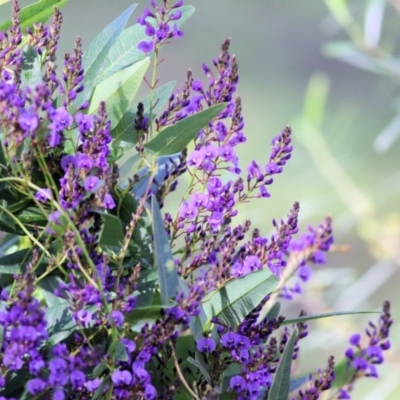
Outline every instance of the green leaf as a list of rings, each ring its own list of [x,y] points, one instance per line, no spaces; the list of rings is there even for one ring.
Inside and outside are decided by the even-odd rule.
[[[133,147],[137,142],[137,133],[135,129],[135,122],[137,107],[138,106],[131,107],[126,111],[116,127],[111,132],[113,138],[112,147],[115,149],[120,149],[125,152]],[[154,105],[152,115],[153,120],[162,109],[172,93],[175,82],[170,82],[156,89],[153,94],[153,103]],[[148,95],[140,101],[144,104],[144,116],[150,118],[150,95]]]
[[[287,400],[289,395],[290,387],[290,383],[291,365],[292,361],[295,342],[298,333],[297,329],[294,329],[287,343],[284,351],[282,355],[278,366],[275,375],[268,397],[268,400]]]
[[[32,27],[36,23],[46,23],[49,18],[53,15],[53,11],[54,7],[61,8],[67,4],[68,0],[40,0],[32,4],[22,8],[20,13],[21,29],[24,34],[27,28]],[[8,20],[0,25],[0,31],[8,29],[12,24],[11,20]]]
[[[33,88],[36,84],[42,81],[41,64],[39,56],[36,50],[33,46],[27,45],[23,51],[23,60],[21,78],[21,87],[29,87]]]
[[[305,376],[290,379],[290,384],[289,393],[291,393],[296,390],[309,381],[309,375],[305,375]]]
[[[335,364],[335,369],[334,367],[335,374],[335,378],[332,383],[332,386],[336,388],[341,388],[345,386],[351,379],[357,371],[354,368],[347,358],[344,358],[339,362]],[[359,351],[355,351],[355,356],[357,357],[359,353]]]
[[[178,284],[178,276],[168,238],[164,225],[164,221],[159,207],[157,201],[153,195],[152,198],[152,222],[154,242],[154,254],[159,278],[161,297],[162,303],[166,305],[170,303],[170,299],[175,296]]]
[[[133,4],[117,18],[103,29],[95,38],[84,53],[82,61],[85,72],[85,77],[83,81],[84,89],[77,97],[73,104],[75,109],[81,105],[85,100],[89,100],[98,77],[101,72],[107,56],[110,50],[113,46],[124,28],[132,13],[136,7],[136,4]],[[75,111],[74,109],[70,109],[71,112]]]
[[[150,306],[152,304],[157,285],[158,279],[158,275],[156,271],[148,270],[142,270],[140,274],[139,281],[138,279],[136,290],[138,293],[136,297],[136,307],[139,308]]]
[[[280,308],[281,308],[281,304],[278,302],[276,302],[267,313],[266,316],[267,319],[271,319],[276,318],[279,316]]]
[[[60,305],[65,302],[65,299],[60,298],[54,295],[54,290],[59,288],[61,283],[63,282],[58,276],[54,275],[49,275],[39,281],[38,285],[42,290],[43,295],[46,301],[48,307],[57,306],[55,305]]]
[[[134,98],[143,80],[143,78],[150,63],[150,59],[148,57],[143,60],[136,63],[129,67],[119,71],[101,83],[95,88],[88,113],[92,114],[96,112],[101,101],[105,101],[107,106],[107,113],[110,120],[112,128],[115,128],[121,120]]]
[[[139,24],[136,24],[132,26],[124,29],[109,52],[104,62],[103,68],[96,81],[96,85],[97,85],[120,70],[129,66],[143,59],[147,56],[137,48],[138,43],[146,37],[143,26]]]
[[[107,246],[116,247],[120,248],[123,244],[125,238],[122,227],[120,219],[112,214],[109,214],[102,212],[97,213],[102,217],[103,223],[104,223],[100,234],[99,242],[101,246]]]
[[[188,362],[198,368],[206,380],[208,384],[211,384],[211,378],[208,365],[205,361],[203,356],[200,352],[196,351],[195,354],[196,359],[191,358],[193,357],[188,357]]]
[[[0,6],[10,1],[11,0],[0,0]]]
[[[330,317],[337,316],[349,315],[358,314],[378,314],[381,312],[375,311],[352,311],[346,312],[335,312],[319,314],[312,315],[308,315],[301,317],[290,319],[285,320],[282,324],[282,326],[302,322],[306,322],[312,320]]]
[[[54,345],[69,337],[77,328],[77,326],[73,318],[73,315],[70,309],[70,305],[69,301],[65,300],[61,302],[53,305],[46,310],[45,318],[48,323],[48,331],[50,335],[49,341]]]
[[[207,320],[204,330],[208,331],[211,324],[212,317],[219,318],[234,328],[238,326],[249,313],[261,302],[263,298],[274,290],[279,281],[267,268],[259,271],[253,272],[241,278],[237,278],[229,282],[224,286],[207,294],[202,302],[203,307]]]
[[[161,110],[162,110],[169,99],[172,93],[176,83],[175,81],[171,81],[159,87],[153,92],[152,99],[153,104],[152,117],[152,121],[156,117]],[[144,106],[144,115],[150,118],[150,99],[151,97],[149,93],[146,97],[141,100]]]
[[[137,47],[140,42],[148,38],[145,33],[145,27],[139,24],[136,24],[132,26],[124,29],[110,50],[104,62],[102,70],[97,78],[96,85],[100,83],[118,71],[131,65],[141,60],[145,57],[145,54],[141,51]],[[193,14],[195,10],[193,6],[184,6],[179,8],[182,14],[181,18],[176,23],[180,28],[186,20]]]
[[[28,207],[26,208],[16,215],[19,220],[24,224],[34,224],[44,226],[48,222],[47,218],[43,215],[40,209],[36,207]]]
[[[120,180],[123,181],[127,179],[128,178],[132,178],[134,174],[133,175],[133,170],[135,165],[141,158],[140,154],[136,152],[136,153],[127,159],[119,168]]]
[[[200,130],[207,126],[210,121],[211,121],[226,108],[226,102],[209,108],[196,114],[186,118],[166,128],[160,132],[150,141],[144,146],[147,150],[158,155],[168,155],[181,152],[192,140],[194,140]]]
[[[106,376],[103,380],[101,384],[94,393],[92,399],[93,400],[97,400],[103,393],[103,392],[106,388],[108,386],[113,383],[111,381],[111,376]]]
[[[28,262],[30,257],[31,251],[30,249],[22,249],[24,250],[19,250],[11,254],[4,256],[0,258],[0,274],[15,274],[21,272],[23,266]]]
[[[162,308],[163,309],[167,307],[163,305],[154,305],[156,306],[138,307],[125,315],[125,321],[131,324],[135,324],[142,321],[154,321],[161,318],[161,313]]]

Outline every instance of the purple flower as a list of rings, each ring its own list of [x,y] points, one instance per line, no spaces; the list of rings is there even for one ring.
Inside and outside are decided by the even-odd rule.
[[[100,181],[98,177],[96,176],[88,176],[85,181],[84,186],[87,191],[92,192],[96,191],[100,183]]]
[[[114,371],[111,377],[112,381],[116,386],[129,385],[132,381],[132,374],[127,370],[117,370],[115,371]]]
[[[153,41],[142,41],[137,45],[138,49],[146,54],[147,54],[153,51],[154,47],[154,45]]]
[[[74,169],[75,168],[78,166],[77,158],[75,156],[71,155],[65,155],[61,160],[61,166],[65,172],[67,171],[70,165],[72,165]]]
[[[88,327],[92,319],[92,316],[90,312],[86,310],[80,310],[74,315],[74,319],[75,321],[78,325],[82,325],[84,327]]]
[[[116,205],[112,196],[108,193],[104,196],[103,203],[104,207],[108,209],[113,209]]]
[[[38,395],[42,393],[45,389],[46,388],[46,384],[43,380],[39,378],[35,378],[27,382],[27,388],[28,392],[32,395]]]
[[[246,386],[246,382],[245,379],[241,376],[233,376],[230,380],[230,387],[233,391],[238,392],[243,392]]]
[[[245,260],[244,261],[244,268],[246,269],[250,269],[250,271],[254,271],[260,269],[262,266],[260,259],[256,256],[252,255],[251,256],[247,256]]]
[[[124,323],[124,318],[123,314],[119,311],[117,310],[113,310],[111,313],[110,317],[109,315],[109,320],[111,320],[112,319],[117,327],[121,327]]]
[[[49,368],[50,372],[54,374],[58,374],[66,371],[67,369],[67,364],[65,360],[65,359],[58,357],[53,359],[49,362]]]
[[[204,339],[200,339],[197,343],[197,347],[198,351],[203,352],[212,352],[215,350],[216,346],[214,339],[210,338],[202,338]]]
[[[221,337],[221,342],[224,347],[228,349],[234,349],[238,344],[240,339],[240,335],[236,334],[238,333],[228,332]]]
[[[85,154],[81,154],[78,158],[77,164],[79,168],[85,169],[89,171],[93,168],[94,164],[94,162],[92,158]]]
[[[360,344],[361,336],[360,334],[354,334],[350,337],[349,342],[350,344],[356,346],[358,346]]]
[[[46,188],[42,188],[44,189],[40,189],[35,195],[35,198],[41,202],[46,202],[46,201],[51,199],[51,189]]]
[[[65,400],[65,392],[61,389],[56,389],[53,394],[52,400]]]
[[[76,390],[79,389],[80,389],[83,387],[86,380],[86,376],[83,372],[78,370],[75,370],[71,372],[70,376],[70,380],[72,388]]]
[[[241,277],[247,274],[252,271],[251,270],[250,268],[247,264],[246,266],[241,263],[238,261],[237,261],[232,265],[231,270],[231,275],[235,277]]]
[[[38,117],[35,113],[31,112],[25,111],[18,117],[18,122],[21,128],[24,132],[33,132],[37,128],[39,124],[39,119]]]
[[[310,278],[312,274],[312,271],[310,267],[306,264],[300,266],[298,271],[297,274],[303,282],[307,282]]]
[[[90,380],[86,382],[86,387],[89,392],[93,392],[97,390],[97,388],[101,385],[102,381],[100,378],[95,378],[94,380]]]
[[[150,384],[146,384],[145,388],[144,395],[145,400],[152,400],[156,399],[157,393],[155,387]]]
[[[181,206],[179,210],[179,215],[184,219],[190,219],[188,220],[195,218],[198,214],[198,208],[193,204],[186,202],[184,202]]]
[[[75,116],[75,120],[78,125],[79,130],[81,134],[89,132],[92,132],[94,128],[94,121],[93,116],[81,113],[79,113]]]

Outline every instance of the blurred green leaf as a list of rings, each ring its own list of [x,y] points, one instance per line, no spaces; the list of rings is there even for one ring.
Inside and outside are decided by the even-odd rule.
[[[46,23],[49,18],[53,15],[53,11],[54,7],[61,8],[67,4],[68,0],[40,0],[32,4],[22,8],[20,13],[21,29],[24,35],[26,28],[31,27],[36,23]],[[0,31],[8,29],[12,24],[11,18],[0,25]]]
[[[119,168],[119,180],[124,181],[128,178],[132,178],[134,174],[133,171],[136,164],[141,158],[140,154],[136,152],[136,153],[128,158]]]
[[[212,317],[217,317],[234,328],[238,326],[243,320],[262,300],[262,299],[273,291],[279,281],[267,268],[259,271],[253,272],[241,278],[237,278],[229,282],[224,286],[205,295],[205,299],[201,302],[207,321],[204,330],[207,331],[211,323]]]
[[[80,93],[79,93],[70,110],[71,113],[77,109],[85,100],[89,100],[92,94],[96,82],[99,75],[102,71],[105,61],[110,50],[113,46],[124,28],[132,13],[136,7],[136,4],[133,4],[117,18],[103,29],[95,38],[84,53],[82,61],[85,74],[83,82],[84,86],[84,90]]]
[[[281,306],[280,302],[276,302],[267,313],[266,316],[267,319],[271,319],[276,318],[280,315],[279,314]]]
[[[348,364],[349,360],[345,358],[336,363],[334,369],[335,373],[335,378],[332,383],[332,386],[336,388],[341,388],[345,386],[356,372],[357,371],[353,368],[352,363]],[[359,351],[356,351],[355,354],[356,358],[359,354]]]
[[[120,219],[114,215],[101,212],[97,213],[100,215],[103,221],[103,226],[101,230],[99,241],[101,246],[108,246],[120,248],[123,244],[125,237],[122,227]]]
[[[10,1],[11,0],[0,0],[0,6]]]
[[[341,26],[345,27],[353,23],[354,21],[349,8],[348,5],[347,0],[324,0],[326,5],[332,14],[334,16]]]
[[[30,249],[25,249],[16,251],[12,254],[6,255],[0,258],[0,274],[13,274],[20,273],[22,268],[25,263],[29,262],[30,255],[31,253]]]
[[[161,131],[150,141],[144,146],[147,150],[158,155],[169,155],[181,152],[192,140],[194,140],[200,130],[207,126],[209,122],[213,120],[216,116],[225,109],[227,104],[223,103],[209,108],[194,115],[188,117],[168,127]]]
[[[162,110],[169,99],[172,93],[176,83],[175,81],[171,81],[161,86],[154,90],[152,97],[153,108],[152,113],[152,121],[156,117],[161,110]],[[140,101],[143,103],[144,109],[144,115],[150,118],[150,101],[151,95],[149,94]]]
[[[290,379],[290,384],[289,393],[291,393],[296,390],[309,381],[309,375]]]
[[[169,305],[171,299],[175,296],[178,284],[178,276],[169,241],[164,224],[164,220],[157,202],[156,198],[152,196],[151,204],[154,247],[154,256],[159,278],[160,290],[162,303],[165,305]]]
[[[294,329],[286,345],[275,374],[275,376],[270,389],[268,397],[268,400],[287,400],[289,395],[290,387],[290,381],[291,367],[292,361],[295,342],[298,333],[297,329]]]
[[[38,285],[42,290],[43,295],[46,301],[48,307],[57,306],[55,305],[60,305],[65,302],[65,299],[60,298],[54,295],[54,290],[60,288],[60,283],[64,282],[58,276],[54,275],[49,275],[39,281]]]
[[[41,66],[39,55],[33,46],[27,45],[23,51],[23,59],[21,77],[21,87],[29,87],[33,88],[36,84],[42,81]]]
[[[105,101],[107,106],[107,113],[112,127],[116,127],[123,117],[134,98],[143,80],[143,78],[150,62],[149,58],[145,58],[145,59],[136,63],[131,66],[119,71],[101,83],[95,88],[88,113],[92,114],[96,112],[101,101]],[[113,138],[118,140],[118,136]],[[115,134],[115,131],[111,132]]]
[[[330,317],[337,316],[349,315],[360,314],[378,314],[381,312],[373,311],[351,311],[347,312],[335,312],[320,314],[318,314],[294,318],[285,320],[282,324],[282,326],[302,322],[306,322],[312,320]]]
[[[131,323],[129,324],[134,324],[146,320],[150,320],[154,321],[161,318],[161,310],[167,307],[163,305],[154,305],[156,306],[137,307],[129,313],[125,315],[125,321]]]

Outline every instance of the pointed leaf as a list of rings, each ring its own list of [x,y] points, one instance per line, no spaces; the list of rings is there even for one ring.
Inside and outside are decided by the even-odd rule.
[[[98,84],[118,71],[131,65],[138,61],[142,60],[146,55],[138,49],[138,43],[148,38],[145,33],[145,27],[139,24],[136,24],[132,26],[124,29],[110,50],[104,62],[102,70],[97,78],[96,84]],[[177,21],[176,21],[178,28],[182,26],[185,21],[193,14],[195,10],[193,6],[184,6],[179,8],[179,10],[182,14],[181,18]],[[151,56],[152,52],[148,55]]]
[[[213,316],[219,318],[234,328],[240,324],[244,319],[262,300],[266,296],[273,291],[279,281],[267,268],[259,271],[253,272],[241,278],[237,278],[229,282],[224,286],[206,295],[202,302],[203,308],[207,318],[207,322],[204,328],[206,332],[209,328]]]
[[[292,361],[295,342],[298,333],[297,329],[294,329],[287,343],[284,351],[282,355],[277,369],[275,375],[268,397],[268,400],[287,400],[289,395],[290,387],[290,383],[291,365]]]
[[[83,82],[84,86],[84,90],[79,94],[73,104],[76,110],[85,100],[89,100],[98,77],[101,72],[107,56],[110,50],[118,38],[135,8],[137,4],[133,4],[117,18],[103,29],[95,38],[84,53],[82,61],[85,72],[85,77]],[[72,107],[71,112],[75,111]]]
[[[194,115],[188,117],[180,121],[173,125],[166,128],[160,132],[150,141],[144,146],[148,150],[158,155],[168,155],[178,153],[180,152],[196,137],[200,130],[207,126],[219,113],[225,109],[227,104],[223,103],[209,108]]]
[[[101,83],[95,88],[88,113],[92,114],[96,112],[101,101],[105,101],[107,106],[107,113],[110,120],[112,128],[116,127],[123,117],[134,98],[143,80],[143,78],[150,62],[148,57],[143,60],[136,63],[129,67],[117,72]]]
[[[0,258],[0,274],[15,274],[20,273],[23,266],[30,260],[30,256],[31,252],[30,249],[25,249],[16,251],[12,254],[6,255]]]
[[[62,281],[58,276],[54,275],[49,275],[39,281],[38,285],[42,290],[43,295],[46,301],[48,307],[57,306],[55,305],[60,305],[65,302],[65,299],[60,298],[54,295],[54,290],[59,288]]]
[[[282,324],[282,326],[302,322],[306,322],[312,320],[330,317],[337,316],[349,315],[358,314],[378,314],[381,312],[375,311],[352,311],[346,312],[335,312],[319,314],[312,315],[308,315],[301,317],[290,319],[285,320]]]
[[[65,300],[64,301],[54,305],[50,307],[46,310],[45,318],[48,323],[48,331],[50,335],[49,341],[54,345],[60,342],[70,336],[75,329],[78,329],[73,317],[72,311],[70,309],[70,305],[69,301]]]
[[[27,28],[32,27],[36,23],[46,23],[49,18],[53,15],[53,11],[54,7],[61,8],[67,4],[68,0],[40,0],[32,4],[22,8],[20,13],[21,29],[24,34]],[[0,31],[8,29],[12,24],[11,20],[8,20],[0,25]]]
[[[113,138],[112,147],[115,149],[120,149],[125,152],[133,147],[137,142],[137,133],[135,129],[135,122],[137,107],[136,105],[131,107],[126,111],[116,127],[111,132]],[[162,109],[172,93],[175,82],[170,82],[156,89],[153,94],[153,103],[154,105],[152,115],[153,120]],[[144,116],[150,118],[150,94],[140,101],[144,104]]]
[[[277,318],[279,315],[281,304],[278,302],[276,302],[267,313],[266,318],[269,319]]]
[[[161,305],[153,305],[155,306],[138,307],[133,310],[125,315],[125,321],[131,324],[135,324],[138,322],[151,320],[154,321],[161,318],[161,310],[167,307]]]
[[[34,87],[38,83],[42,81],[41,67],[41,63],[37,52],[33,46],[28,45],[24,48],[23,53],[23,60],[21,78],[21,87]]]
[[[153,195],[152,198],[152,216],[153,220],[152,222],[154,242],[154,253],[159,279],[162,304],[168,305],[171,299],[175,296],[178,284],[178,277],[176,268],[170,246],[168,237],[164,225],[164,221],[159,207],[157,201]]]
[[[120,166],[119,167],[119,178],[122,182],[128,178],[132,178],[134,174],[133,171],[136,164],[141,158],[140,154],[136,152],[135,154],[131,156]]]
[[[121,222],[119,218],[111,214],[107,214],[105,213],[99,212],[99,214],[102,218],[104,223],[100,235],[99,242],[101,246],[121,247],[124,241],[125,237],[122,228]]]

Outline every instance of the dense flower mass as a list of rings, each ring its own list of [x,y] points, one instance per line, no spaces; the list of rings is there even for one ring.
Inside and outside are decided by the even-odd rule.
[[[265,398],[276,390],[285,373],[280,366],[299,357],[299,342],[308,336],[307,315],[303,310],[294,321],[286,321],[275,298],[290,300],[312,276],[312,265],[323,265],[333,243],[331,218],[297,236],[300,205],[296,201],[284,219],[272,221],[273,233],[266,235],[248,221],[236,223],[241,204],[255,200],[270,201],[273,180],[284,168],[293,153],[289,126],[271,140],[269,159],[252,162],[242,171],[236,148],[246,141],[241,99],[236,93],[239,80],[238,61],[230,52],[230,39],[224,41],[212,67],[202,65],[205,80],[195,79],[190,69],[182,89],[173,91],[173,85],[157,86],[158,81],[147,82],[144,67],[150,56],[155,78],[161,46],[182,35],[181,24],[194,10],[180,1],[151,1],[151,10],[146,8],[134,28],[136,37],[124,38],[120,17],[103,31],[84,55],[80,38],[76,39],[73,53],[65,56],[61,76],[57,76],[56,56],[62,17],[57,7],[50,27],[38,22],[22,33],[19,1],[13,0],[10,29],[0,32],[0,229],[6,233],[7,255],[0,254],[0,327],[2,339],[0,351],[0,400],[29,398],[61,400],[90,399],[147,400],[176,398],[213,399],[222,394],[241,400]],[[390,306],[387,301],[377,326],[371,322],[367,330],[368,344],[358,334],[352,335],[346,355],[348,378],[336,398],[348,399],[355,380],[362,376],[378,377],[376,365],[383,362],[383,351],[389,349]],[[126,90],[114,75],[127,73],[129,65],[118,67],[106,57],[114,58],[113,46],[130,48],[131,65],[137,66],[133,80],[149,83],[150,94],[131,108],[124,97],[132,88],[129,76]],[[312,400],[335,384],[335,363],[331,356],[326,367],[294,389],[297,398]],[[166,197],[178,187],[179,177],[186,174],[191,180],[174,215],[166,210]],[[108,67],[109,80],[93,83],[102,71],[95,66]],[[125,165],[120,158],[131,151],[135,152]],[[107,86],[106,97],[97,94]],[[128,175],[127,182],[121,182],[121,175]]]

